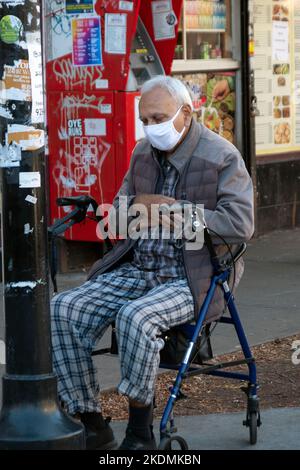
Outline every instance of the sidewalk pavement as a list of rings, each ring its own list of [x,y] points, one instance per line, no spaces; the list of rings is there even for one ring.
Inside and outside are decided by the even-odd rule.
[[[249,242],[245,260],[245,272],[236,296],[239,311],[250,345],[255,345],[278,338],[298,333],[300,338],[300,228],[292,230],[274,232]],[[233,413],[191,417],[177,417],[178,433],[187,439],[190,449],[253,449],[248,443],[248,431],[242,424],[244,413]],[[262,415],[263,425],[259,432],[259,442],[255,449],[300,449],[300,408],[264,410]],[[100,386],[103,391],[117,386],[120,377],[118,357],[108,356],[95,356],[95,363],[98,369]],[[235,351],[239,346],[233,328],[227,325],[219,325],[214,332],[212,340],[214,355]],[[85,280],[85,273],[58,275],[58,286],[61,291],[77,286]],[[126,423],[113,422],[113,427],[120,442],[121,441]],[[106,332],[98,347],[108,347],[110,343],[110,331]],[[2,312],[0,310],[0,341],[4,336],[4,325]],[[4,371],[4,367],[0,365],[0,376]]]
[[[300,450],[300,408],[283,408],[264,410],[261,415],[262,425],[257,432],[257,444],[253,446],[249,442],[249,429],[242,425],[246,413],[214,414],[201,416],[175,417],[175,423],[178,431],[175,435],[181,436],[186,440],[189,450]],[[122,442],[126,427],[126,422],[112,422],[112,427],[118,443]],[[157,420],[154,424],[156,438],[156,442],[159,443],[159,423]],[[171,446],[174,450],[180,448],[175,446]]]

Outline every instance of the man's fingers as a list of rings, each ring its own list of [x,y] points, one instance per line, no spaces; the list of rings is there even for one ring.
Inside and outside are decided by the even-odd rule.
[[[175,202],[175,199],[171,197],[166,196],[162,196],[162,199],[166,201],[166,202],[173,203]]]

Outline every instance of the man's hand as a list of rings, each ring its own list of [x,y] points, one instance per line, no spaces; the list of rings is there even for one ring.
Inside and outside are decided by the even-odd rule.
[[[230,88],[227,80],[225,79],[223,79],[216,84],[213,90],[212,97],[215,101],[223,101],[230,93]]]
[[[177,201],[173,198],[162,195],[156,194],[142,194],[137,196],[136,196],[131,206],[131,208],[138,204],[143,206],[143,211],[140,215],[139,230],[144,230],[150,227],[156,227],[160,225],[164,225],[166,222],[165,218],[170,219],[160,213],[156,210],[151,211],[151,207],[155,205],[157,210],[157,206],[165,205],[170,206]]]
[[[176,202],[174,198],[173,198],[162,195],[156,194],[142,194],[137,196],[136,196],[133,202],[133,204],[142,204],[147,208],[148,212],[148,214],[151,210],[151,206],[152,204],[159,205],[164,204],[171,205]]]

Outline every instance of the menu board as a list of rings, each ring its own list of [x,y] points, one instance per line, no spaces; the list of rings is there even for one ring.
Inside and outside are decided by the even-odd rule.
[[[258,101],[258,109],[260,113],[256,120],[256,145],[257,155],[285,152],[300,150],[300,0],[253,0],[253,15],[255,50],[254,60],[255,80],[255,91]]]

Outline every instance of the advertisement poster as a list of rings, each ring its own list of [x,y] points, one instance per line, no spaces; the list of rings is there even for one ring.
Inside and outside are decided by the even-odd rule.
[[[176,75],[176,77],[186,85],[189,90],[192,97],[194,109],[194,116],[198,122],[200,122],[210,129],[223,137],[231,143],[235,143],[235,105],[236,101],[235,88],[235,73],[195,73],[191,74]],[[219,96],[223,96],[222,100]]]
[[[300,150],[300,133],[299,129],[300,121],[299,91],[300,83],[300,0],[293,1],[295,2],[267,0],[254,0],[254,27],[255,49],[254,63],[255,77],[255,92],[258,99],[258,109],[260,114],[256,118],[256,147],[258,155]]]
[[[89,18],[77,18],[72,20],[72,46],[73,52],[72,56],[74,65],[79,66],[87,66],[102,65],[102,55],[101,32],[100,17],[91,17]]]
[[[93,13],[94,13],[94,11],[93,0],[65,0],[66,2],[66,13],[71,15],[72,14]]]
[[[31,86],[31,78],[28,60],[15,60],[13,65],[4,65],[4,73],[2,79],[1,90],[0,95],[3,100],[28,101],[31,101],[32,97]]]

